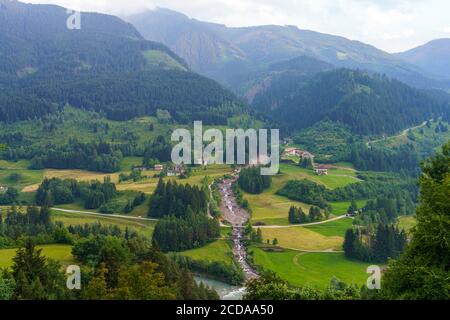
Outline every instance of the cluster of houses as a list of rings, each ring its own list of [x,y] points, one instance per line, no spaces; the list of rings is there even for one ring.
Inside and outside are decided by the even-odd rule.
[[[302,158],[308,158],[313,159],[314,157],[314,155],[307,151],[296,148],[288,148],[285,150],[285,154],[291,156],[296,156]]]
[[[314,162],[314,155],[307,151],[292,147],[286,149],[284,153],[286,157],[287,156],[294,156],[298,157],[302,159],[311,159],[311,160],[313,164],[313,168],[316,174],[320,176],[327,175],[328,175],[328,171],[331,167],[324,165],[315,165]]]
[[[167,170],[167,176],[169,177],[173,177],[182,175],[186,173],[185,167],[182,165],[175,165],[171,167],[168,167]],[[158,172],[162,172],[165,170],[165,166],[162,164],[158,164],[154,166],[154,170]]]

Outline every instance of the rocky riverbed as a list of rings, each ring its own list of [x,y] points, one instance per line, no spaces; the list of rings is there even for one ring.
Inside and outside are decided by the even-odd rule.
[[[236,259],[244,271],[246,280],[251,280],[257,278],[258,276],[257,272],[247,263],[247,253],[243,242],[245,234],[245,225],[250,218],[250,214],[236,203],[236,199],[232,190],[232,185],[237,179],[237,177],[228,179],[224,179],[219,187],[222,198],[222,203],[221,210],[226,221],[230,223],[233,229],[232,233],[233,249],[233,253]]]

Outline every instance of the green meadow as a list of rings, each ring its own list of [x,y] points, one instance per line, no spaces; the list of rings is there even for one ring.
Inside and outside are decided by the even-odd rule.
[[[325,288],[330,282],[333,277],[350,284],[363,285],[369,276],[366,271],[369,264],[346,259],[343,253],[303,253],[287,250],[283,252],[268,252],[256,247],[252,247],[254,262],[265,269],[272,270],[292,285],[297,286],[302,286],[307,285],[319,288]]]
[[[289,180],[307,179],[325,186],[330,189],[341,187],[361,181],[356,176],[356,172],[350,168],[331,169],[328,176],[318,176],[311,170],[301,168],[293,164],[280,164],[280,173],[272,178],[272,186],[261,194],[255,195],[245,193],[244,197],[248,200],[252,211],[252,224],[262,223],[268,225],[289,225],[288,216],[288,211],[291,206],[301,207],[305,212],[309,211],[310,206],[306,204],[283,197],[276,194]],[[333,214],[344,214],[350,205],[350,202],[331,204],[333,208]]]
[[[352,227],[352,219],[348,218],[317,225],[303,227],[307,229],[328,237],[337,236],[344,237],[345,235],[346,230]]]
[[[194,249],[180,253],[183,255],[189,257],[194,260],[199,260],[213,262],[217,261],[226,263],[227,264],[232,264],[233,258],[232,250],[230,242],[227,240],[217,240],[203,247]]]
[[[141,235],[151,239],[155,225],[156,225],[156,221],[148,221],[134,220],[122,218],[114,217],[106,215],[93,215],[74,213],[70,213],[53,210],[51,212],[53,221],[57,221],[62,222],[65,226],[76,225],[80,225],[96,223],[100,223],[104,225],[112,225],[117,226],[123,230],[127,228],[130,230],[135,231]]]
[[[74,259],[71,253],[72,247],[69,245],[44,245],[42,246],[38,246],[39,249],[42,249],[42,254],[48,258],[50,258],[59,261],[61,265],[66,266],[74,263]],[[13,259],[16,254],[17,249],[0,249],[0,268],[10,268],[13,264]]]

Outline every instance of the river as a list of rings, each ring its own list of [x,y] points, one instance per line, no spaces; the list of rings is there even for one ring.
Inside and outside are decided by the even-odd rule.
[[[201,282],[206,285],[216,290],[222,300],[241,300],[245,292],[245,287],[239,286],[235,286],[219,281],[210,279],[206,277],[197,274],[194,278],[197,283]]]

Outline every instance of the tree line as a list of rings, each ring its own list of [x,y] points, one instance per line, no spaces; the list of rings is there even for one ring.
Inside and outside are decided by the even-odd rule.
[[[179,185],[175,182],[169,181],[166,184],[161,177],[154,193],[150,199],[149,212],[149,216],[157,218],[161,218],[155,227],[153,235],[153,240],[164,252],[173,251],[181,251],[186,250],[204,245],[220,236],[220,227],[217,219],[210,219],[207,214],[208,206],[208,196],[205,190],[188,184],[184,185]]]
[[[272,181],[270,176],[261,175],[260,167],[255,166],[253,167],[245,168],[241,170],[238,181],[239,187],[243,190],[252,194],[260,194],[266,189],[270,187]]]
[[[35,201],[38,206],[51,207],[55,205],[68,204],[72,203],[77,199],[83,200],[85,209],[97,209],[118,195],[114,182],[112,183],[109,177],[105,177],[104,182],[97,181],[87,182],[79,182],[74,179],[65,179],[53,178],[51,179],[45,178],[36,192]]]
[[[393,225],[383,224],[379,223],[373,233],[359,228],[351,228],[346,231],[343,248],[347,258],[359,260],[367,262],[373,262],[386,263],[389,258],[395,259],[399,257],[406,247],[407,239],[406,233],[404,231]]]
[[[290,224],[301,224],[315,222],[320,221],[325,219],[329,216],[329,212],[326,208],[322,214],[321,209],[315,206],[310,207],[309,214],[306,214],[301,207],[297,207],[293,206],[289,209],[288,218],[288,220]]]

